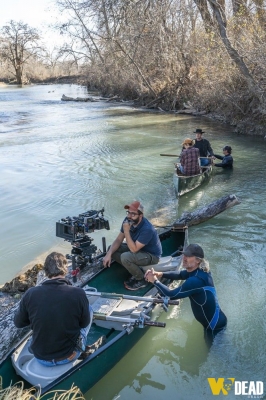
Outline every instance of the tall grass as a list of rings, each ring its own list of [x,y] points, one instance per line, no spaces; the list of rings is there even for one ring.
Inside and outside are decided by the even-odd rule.
[[[76,386],[72,386],[71,389],[65,391],[63,390],[58,390],[49,392],[42,396],[40,394],[40,389],[33,387],[29,389],[25,389],[22,381],[14,385],[4,389],[2,389],[2,379],[0,376],[0,400],[39,400],[43,399],[56,400],[85,400],[80,390]]]

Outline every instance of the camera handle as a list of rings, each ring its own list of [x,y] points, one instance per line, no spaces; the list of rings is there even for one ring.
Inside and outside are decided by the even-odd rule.
[[[77,275],[80,269],[77,267],[76,260],[76,255],[74,254],[71,255],[72,267],[72,277],[73,283],[76,283],[77,281]]]

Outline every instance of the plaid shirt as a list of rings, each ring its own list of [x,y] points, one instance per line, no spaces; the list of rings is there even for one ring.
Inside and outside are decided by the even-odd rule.
[[[181,153],[180,162],[184,169],[184,174],[188,176],[200,174],[199,158],[200,154],[199,153],[199,149],[193,147],[189,147]]]

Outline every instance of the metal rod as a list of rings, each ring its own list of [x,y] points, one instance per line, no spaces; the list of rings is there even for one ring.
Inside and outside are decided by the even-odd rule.
[[[93,319],[100,320],[117,322],[124,323],[134,324],[138,325],[139,323],[143,323],[143,325],[158,327],[165,327],[166,325],[165,323],[153,321],[146,321],[148,320],[141,321],[140,319],[136,318],[126,318],[122,317],[108,316],[102,314],[98,314],[97,313],[93,314]]]
[[[113,293],[95,292],[91,291],[93,292],[87,291],[85,288],[86,295],[96,296],[106,298],[121,298],[131,300],[148,302],[159,303],[159,304],[164,303],[164,299],[162,298],[144,297],[138,296],[134,296],[119,294]],[[168,304],[173,305],[178,305],[180,301],[176,300],[168,300]]]
[[[103,253],[106,253],[106,238],[104,237],[102,237],[102,245]]]

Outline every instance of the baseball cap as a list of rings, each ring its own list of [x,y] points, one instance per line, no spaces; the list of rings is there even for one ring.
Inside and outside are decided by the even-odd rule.
[[[204,258],[204,253],[202,247],[197,244],[189,244],[183,252],[182,252],[185,256],[190,257],[194,256],[200,258]]]
[[[138,201],[135,201],[131,203],[132,204],[126,205],[124,207],[125,209],[129,209],[136,212],[139,211],[142,213],[144,212],[144,208],[142,204]]]

